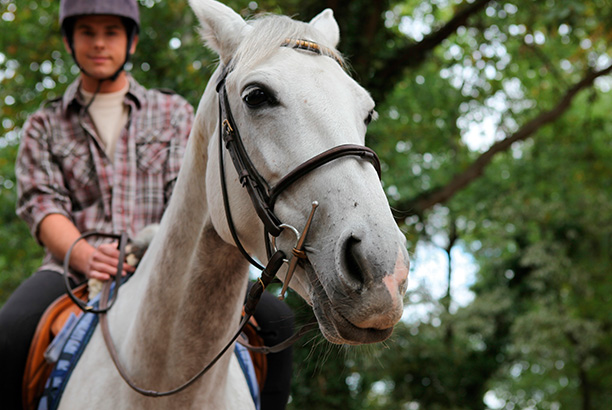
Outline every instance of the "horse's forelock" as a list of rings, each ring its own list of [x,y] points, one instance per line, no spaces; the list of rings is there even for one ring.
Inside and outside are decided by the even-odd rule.
[[[312,41],[332,50],[337,58],[341,61],[343,61],[341,54],[330,45],[325,43],[325,38],[320,32],[306,23],[296,21],[286,16],[270,15],[266,14],[254,19],[249,22],[253,29],[240,45],[232,61],[234,67],[253,67],[266,60],[274,53],[278,51],[282,44],[288,39]]]

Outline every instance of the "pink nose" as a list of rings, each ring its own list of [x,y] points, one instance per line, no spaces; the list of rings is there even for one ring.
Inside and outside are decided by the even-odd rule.
[[[393,273],[383,278],[383,280],[391,296],[395,300],[397,298],[401,301],[406,292],[408,283],[409,261],[405,261],[401,250],[398,255]]]
[[[403,313],[403,297],[407,290],[409,266],[409,261],[404,259],[403,253],[399,251],[393,272],[385,276],[382,280],[384,286],[379,287],[380,291],[376,292],[372,289],[372,294],[376,293],[379,299],[378,303],[372,304],[371,314],[359,321],[353,321],[354,325],[361,328],[372,328],[382,330],[393,327],[400,319]]]

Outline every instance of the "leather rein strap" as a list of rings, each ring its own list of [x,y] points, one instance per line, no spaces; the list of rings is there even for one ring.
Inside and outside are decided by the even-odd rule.
[[[164,391],[160,391],[145,389],[138,386],[131,378],[121,362],[110,333],[106,311],[99,315],[99,322],[101,327],[101,331],[110,356],[122,378],[133,390],[143,395],[151,397],[160,397],[169,396],[181,392],[190,386],[213,367],[217,362],[227,351],[239,337],[253,314],[265,287],[274,279],[278,270],[282,266],[285,255],[281,252],[277,252],[269,262],[258,281],[252,287],[245,305],[245,314],[239,326],[238,330],[222,350],[204,367],[194,376],[179,386],[170,390]],[[257,348],[263,353],[280,351],[287,347],[308,331],[313,328],[314,323],[305,326],[290,339],[276,346],[270,348],[266,351],[262,348]],[[104,282],[103,292],[100,303],[100,307],[104,310],[109,299],[111,287],[111,281]]]
[[[120,234],[111,234],[94,231],[83,234],[71,245],[66,254],[64,260],[63,271],[64,283],[66,291],[69,297],[82,311],[97,314],[106,313],[114,304],[118,297],[120,284],[122,279],[123,262],[126,256],[125,250],[128,240],[128,235],[124,232]],[[111,301],[105,301],[105,306],[98,309],[93,308],[75,295],[70,285],[68,272],[70,271],[69,263],[72,252],[78,241],[92,236],[96,236],[117,239],[119,240],[118,248],[120,252],[117,268],[114,280],[116,290]],[[107,281],[110,285],[111,281]]]

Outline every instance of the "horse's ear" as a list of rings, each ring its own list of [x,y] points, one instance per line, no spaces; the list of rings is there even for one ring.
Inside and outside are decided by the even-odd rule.
[[[332,47],[336,47],[339,41],[340,37],[340,32],[339,27],[333,15],[333,11],[328,8],[323,11],[312,19],[309,24],[313,27],[320,31],[326,38],[329,43],[328,45]]]
[[[200,34],[205,41],[207,46],[217,53],[220,56],[222,63],[227,64],[232,57],[243,38],[250,27],[234,10],[216,1],[210,0],[189,0],[189,4],[199,20],[201,25]]]

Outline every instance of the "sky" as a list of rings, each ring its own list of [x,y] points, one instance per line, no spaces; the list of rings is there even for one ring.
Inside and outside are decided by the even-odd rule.
[[[435,306],[430,300],[438,300],[445,295],[447,290],[448,260],[445,251],[428,242],[420,241],[412,256],[407,299],[405,301],[403,320],[412,323],[419,321],[428,321],[434,319],[430,315]],[[459,246],[455,246],[451,251],[452,266],[451,287],[451,311],[455,311],[459,307],[467,306],[475,297],[469,288],[475,281],[478,267],[473,257]],[[423,297],[424,293],[430,297]]]

